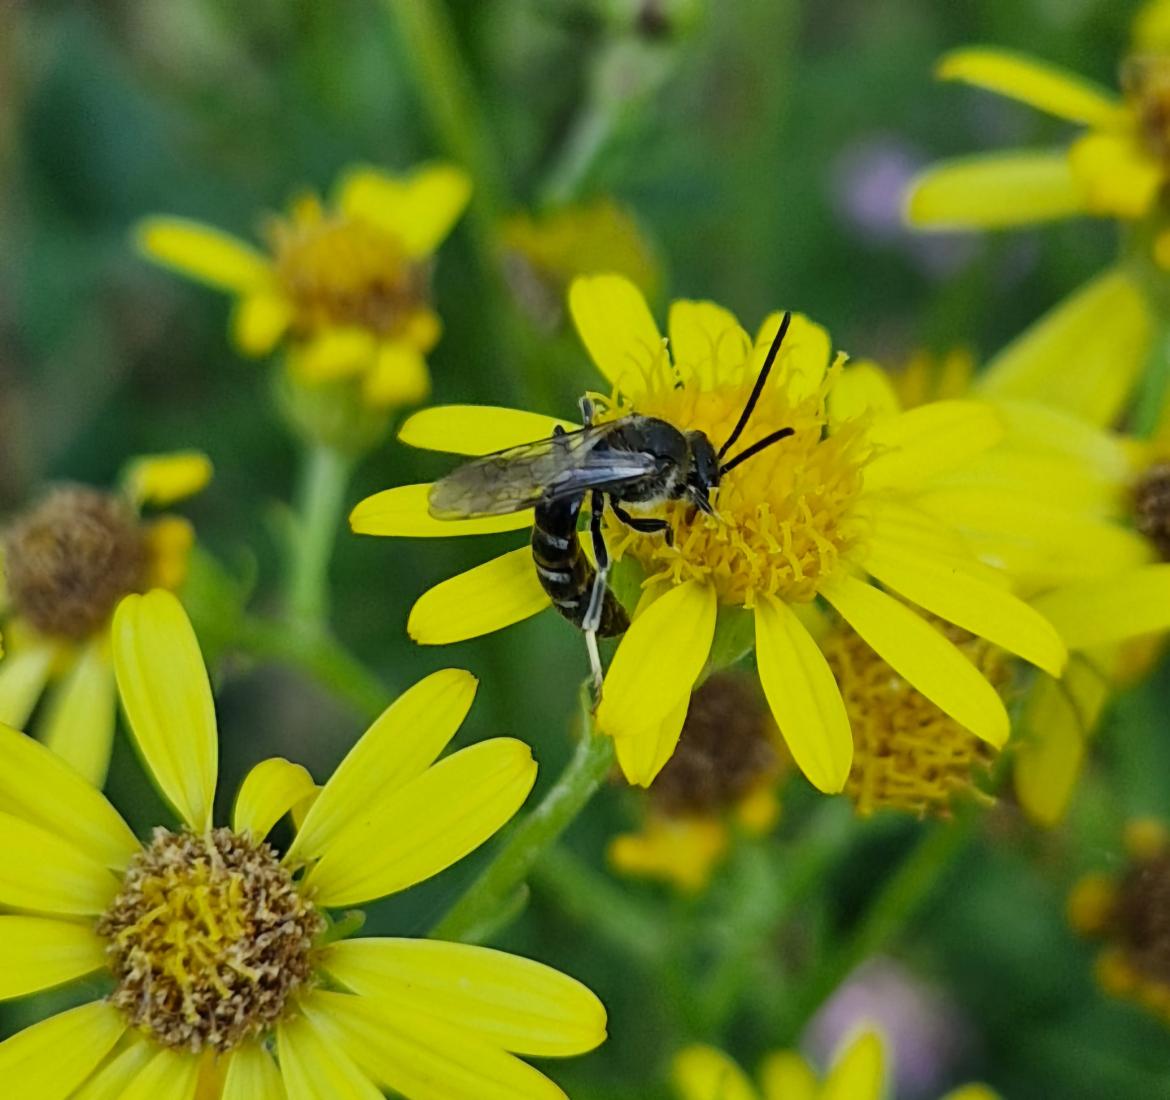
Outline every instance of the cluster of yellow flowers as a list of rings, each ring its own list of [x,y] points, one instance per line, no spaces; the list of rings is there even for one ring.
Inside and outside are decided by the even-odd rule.
[[[882,809],[943,817],[994,801],[1003,759],[1024,812],[1044,826],[1061,820],[1110,693],[1147,670],[1170,625],[1170,402],[1149,406],[1146,368],[1160,304],[1150,285],[1170,263],[1165,197],[1170,171],[1170,46],[1156,6],[1143,17],[1119,98],[1041,63],[990,49],[963,49],[942,60],[939,75],[1006,94],[1087,128],[1067,150],[989,155],[928,170],[907,196],[908,219],[926,228],[995,228],[1084,213],[1134,223],[1123,258],[980,368],[962,354],[893,371],[834,351],[829,332],[803,314],[774,312],[750,328],[713,301],[673,300],[661,328],[649,303],[657,276],[632,220],[608,202],[542,221],[518,216],[500,234],[528,289],[540,278],[539,319],[556,325],[562,302],[595,368],[579,422],[549,411],[453,404],[414,411],[398,429],[403,444],[469,459],[486,495],[455,514],[436,505],[449,482],[392,486],[356,504],[349,519],[357,534],[426,539],[526,531],[525,543],[419,594],[407,631],[423,647],[477,638],[598,592],[617,633],[582,737],[606,774],[610,751],[629,785],[649,788],[641,827],[610,842],[613,867],[701,892],[739,834],[764,835],[779,817],[779,782],[799,770],[820,793],[845,793],[861,816]],[[479,848],[522,808],[537,771],[524,742],[497,737],[444,756],[477,692],[470,672],[445,668],[418,682],[381,713],[324,785],[284,758],[260,762],[242,783],[227,825],[214,824],[219,745],[209,676],[181,595],[194,533],[183,518],[140,515],[201,491],[212,475],[207,457],[181,453],[134,460],[116,490],[58,487],[7,526],[3,540],[5,653],[0,681],[0,997],[13,998],[99,975],[103,993],[0,1042],[0,1078],[13,1095],[49,1100],[303,1100],[399,1093],[414,1100],[557,1098],[561,1089],[521,1058],[579,1055],[604,1041],[607,1011],[586,986],[530,959],[446,939],[353,938],[349,909],[415,886]],[[426,357],[441,336],[429,286],[433,256],[471,198],[471,179],[454,165],[428,165],[400,179],[366,167],[346,172],[328,204],[306,196],[265,227],[266,252],[196,223],[158,216],[140,224],[137,243],[154,260],[237,296],[231,335],[244,355],[281,354],[281,376],[296,423],[330,446],[359,450],[382,438],[393,410],[422,403],[431,391]],[[794,1053],[768,1058],[757,1087],[720,1051],[694,1046],[677,1055],[674,1081],[683,1100],[877,1100],[884,1087],[881,1039],[865,1032],[844,1051],[824,1082]],[[1142,941],[1131,897],[1167,880],[1166,840],[1135,832],[1129,851],[1143,874],[1081,884],[1072,911],[1083,930],[1121,939],[1103,956],[1102,981],[1167,1013],[1166,944]],[[139,757],[180,823],[141,842],[103,794],[119,697]],[[677,455],[651,441],[664,423],[684,445]],[[294,838],[280,854],[268,836],[287,817]],[[568,508],[567,526],[552,528],[550,506]],[[991,1096],[970,1085],[949,1100]]]

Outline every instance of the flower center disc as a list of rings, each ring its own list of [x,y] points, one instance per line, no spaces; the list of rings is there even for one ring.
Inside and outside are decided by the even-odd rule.
[[[1116,925],[1129,962],[1135,971],[1147,979],[1165,985],[1170,985],[1170,855],[1163,854],[1136,864],[1121,883],[1115,914]]]
[[[99,922],[97,932],[107,940],[108,966],[119,984],[110,999],[136,1027],[165,1046],[198,1052],[208,1046],[224,1052],[270,1028],[282,1015],[290,998],[312,978],[312,943],[325,927],[322,917],[301,894],[269,845],[256,843],[223,827],[203,836],[157,829],[151,844],[130,863],[121,891]]]
[[[1140,136],[1150,154],[1170,167],[1170,58],[1158,56],[1141,56],[1128,59],[1122,68],[1122,86],[1129,101],[1137,111]]]
[[[1133,497],[1134,518],[1137,529],[1151,542],[1163,561],[1170,561],[1170,463],[1161,462],[1154,465],[1144,472],[1134,488]]]
[[[804,400],[791,400],[782,385],[773,383],[761,397],[745,433],[725,458],[729,459],[769,433],[790,426],[795,434],[765,449],[725,475],[712,499],[718,516],[707,516],[685,501],[671,501],[661,510],[675,534],[673,548],[659,535],[639,535],[607,515],[611,551],[616,559],[629,552],[641,563],[650,578],[680,583],[694,578],[714,585],[723,601],[751,606],[761,592],[792,602],[809,602],[815,597],[819,581],[836,569],[839,559],[863,535],[852,508],[862,488],[862,469],[869,454],[862,425],[850,422],[832,435],[825,435],[827,384]],[[708,388],[692,384],[679,386],[672,377],[637,398],[637,413],[661,418],[682,429],[703,431],[717,449],[729,436],[747,402],[755,379],[744,369],[741,380]]]
[[[53,491],[42,502],[15,522],[4,537],[4,566],[8,591],[13,606],[39,633],[76,640],[85,639],[104,625],[123,596],[144,589],[148,562],[147,546],[141,527],[127,505],[115,496],[88,489],[66,488]]]
[[[396,238],[368,221],[338,217],[309,222],[276,221],[272,233],[278,277],[295,306],[295,326],[305,335],[329,326],[356,326],[389,336],[401,330],[425,298],[426,270],[407,261]]]

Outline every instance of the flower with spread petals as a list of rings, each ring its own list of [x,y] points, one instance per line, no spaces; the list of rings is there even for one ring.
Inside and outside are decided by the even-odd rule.
[[[786,427],[794,434],[726,473],[713,499],[717,515],[707,515],[681,501],[658,506],[653,514],[667,522],[674,538],[636,533],[606,513],[604,521],[611,558],[631,562],[643,574],[642,596],[605,676],[596,721],[613,739],[626,778],[647,786],[675,751],[693,688],[708,665],[720,618],[721,636],[746,634],[770,708],[795,762],[820,790],[840,791],[850,771],[852,743],[847,713],[830,669],[801,618],[805,608],[821,599],[836,609],[894,669],[977,736],[998,746],[1007,738],[1009,721],[1000,696],[951,642],[892,592],[1057,674],[1066,656],[1056,632],[1034,611],[986,577],[951,528],[916,504],[938,477],[954,472],[1000,439],[1003,425],[990,407],[968,402],[937,402],[876,423],[869,415],[830,417],[830,399],[842,372],[823,329],[796,315],[743,438],[744,447]],[[612,390],[596,397],[599,423],[635,412],[706,434],[716,447],[727,439],[746,405],[780,325],[779,313],[766,319],[753,340],[729,312],[709,302],[677,301],[671,309],[669,350],[639,290],[620,276],[593,276],[573,283],[569,306],[583,341]],[[407,629],[422,644],[443,644],[481,635],[525,619],[551,605],[525,546],[430,589],[412,608]],[[479,455],[546,437],[569,422],[509,409],[457,406],[416,413],[404,426],[400,438],[414,446]],[[532,512],[453,522],[430,517],[427,485],[410,485],[380,493],[359,504],[350,518],[354,530],[369,534],[430,537],[521,529],[532,524]]]
[[[1135,1001],[1170,1024],[1170,890],[1170,839],[1163,824],[1149,819],[1130,822],[1125,834],[1126,865],[1116,872],[1087,874],[1076,884],[1068,900],[1069,922],[1084,935],[1105,941],[1097,960],[1096,973],[1100,986],[1111,995]]]
[[[686,894],[704,891],[736,835],[762,836],[774,826],[781,812],[776,792],[786,761],[774,723],[754,681],[745,673],[726,670],[714,673],[693,692],[676,751],[653,781],[646,796],[645,819],[639,831],[619,835],[610,843],[607,854],[610,865],[621,874],[665,880]]]
[[[218,771],[215,711],[208,677],[192,628],[175,596],[156,591],[126,598],[117,611],[112,637],[119,692],[141,757],[181,823],[140,842],[110,804],[84,778],[34,740],[0,726],[0,998],[18,997],[88,976],[105,995],[30,1026],[0,1043],[0,1077],[10,1095],[50,1100],[108,1097],[132,1100],[309,1100],[324,1097],[380,1098],[386,1089],[411,1100],[565,1100],[560,1088],[515,1055],[562,1056],[593,1049],[605,1036],[605,1009],[585,987],[545,966],[497,951],[423,939],[347,938],[329,914],[402,890],[436,874],[485,842],[520,807],[537,770],[526,745],[506,737],[484,741],[435,762],[467,714],[477,687],[469,673],[451,669],[435,673],[408,690],[375,722],[319,790],[305,769],[278,758],[258,763],[240,786],[229,827],[212,823]],[[266,838],[290,811],[298,827],[282,858]]]
[[[271,218],[266,227],[266,254],[221,231],[174,217],[148,217],[137,228],[141,249],[153,260],[238,297],[231,326],[235,343],[246,356],[265,356],[285,340],[292,377],[311,385],[357,378],[367,404],[378,409],[419,402],[429,394],[430,380],[425,357],[439,339],[441,323],[428,302],[431,257],[463,211],[470,194],[470,182],[462,170],[436,163],[399,178],[371,168],[353,168],[344,173],[328,206],[312,195],[296,201],[286,216]]]
[[[674,1059],[673,1078],[678,1100],[882,1100],[887,1097],[886,1056],[881,1038],[874,1031],[864,1031],[842,1046],[827,1074],[820,1081],[816,1072],[797,1052],[783,1051],[767,1055],[760,1068],[758,1088],[731,1058],[713,1047],[697,1045],[682,1050]],[[996,1100],[996,1094],[983,1085],[970,1084],[953,1090],[942,1100]]]
[[[210,460],[198,452],[184,452],[138,458],[127,466],[119,491],[111,492],[68,484],[50,489],[36,504],[11,519],[0,534],[7,655],[0,663],[0,722],[24,730],[44,697],[33,732],[98,788],[105,782],[115,725],[116,708],[114,675],[109,648],[109,624],[116,605],[125,595],[155,587],[178,589],[184,581],[195,533],[187,520],[168,513],[145,520],[140,514],[142,506],[166,507],[201,490],[212,476]]]

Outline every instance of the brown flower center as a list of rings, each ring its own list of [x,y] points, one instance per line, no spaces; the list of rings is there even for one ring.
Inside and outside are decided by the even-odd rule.
[[[1148,979],[1170,985],[1170,852],[1134,864],[1121,882],[1113,915],[1117,935],[1125,950],[1127,959],[1134,970]]]
[[[1121,80],[1126,97],[1136,110],[1140,138],[1149,153],[1170,168],[1170,57],[1155,55],[1130,57],[1123,66]]]
[[[4,536],[4,568],[9,596],[16,611],[41,633],[76,640],[84,639],[104,625],[123,596],[144,589],[148,562],[147,546],[142,529],[128,505],[113,495],[83,488],[63,488],[52,491],[40,504],[17,519]]]
[[[751,680],[735,673],[715,673],[693,694],[677,748],[650,788],[651,797],[660,809],[672,816],[723,811],[734,806],[757,782],[775,768],[778,761],[769,712]]]
[[[270,846],[221,828],[203,836],[157,829],[149,847],[135,857],[126,873],[122,889],[97,925],[98,934],[107,940],[108,966],[119,984],[110,999],[136,1027],[164,1046],[197,1052],[208,1047],[224,1052],[266,1031],[282,1016],[291,997],[312,981],[312,945],[325,927],[323,918],[304,897]]]
[[[1133,497],[1134,520],[1138,530],[1149,539],[1163,561],[1170,561],[1170,463],[1162,462],[1153,465],[1142,474],[1134,488]]]

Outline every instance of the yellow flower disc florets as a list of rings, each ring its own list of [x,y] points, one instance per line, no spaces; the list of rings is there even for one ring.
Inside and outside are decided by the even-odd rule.
[[[151,845],[134,858],[125,875],[122,889],[99,922],[96,930],[107,942],[108,965],[118,984],[110,999],[138,1029],[164,1046],[197,1052],[207,1047],[224,1052],[268,1030],[283,1014],[291,998],[311,981],[313,943],[325,927],[323,918],[302,895],[270,846],[220,827],[206,835],[157,829]]]
[[[637,535],[610,516],[609,535],[615,559],[629,553],[641,563],[649,578],[683,582],[694,579],[714,584],[723,602],[753,606],[759,594],[773,595],[787,602],[809,602],[815,598],[820,581],[835,572],[841,559],[863,535],[854,507],[862,488],[862,469],[870,454],[863,426],[852,422],[826,435],[826,398],[836,372],[832,372],[816,393],[794,401],[782,381],[773,381],[759,400],[749,426],[727,459],[773,431],[790,426],[795,433],[726,474],[712,499],[718,516],[706,516],[684,500],[667,504],[663,513],[673,531],[673,547],[660,535]],[[732,431],[751,393],[756,373],[747,363],[729,379],[703,386],[692,380],[683,384],[668,371],[637,397],[635,412],[665,420],[682,429],[703,431],[717,449]]]
[[[1148,152],[1170,169],[1170,57],[1155,55],[1144,55],[1128,59],[1122,69],[1122,84],[1127,97],[1137,116],[1140,137]]]
[[[408,260],[396,236],[362,218],[325,215],[274,221],[269,231],[277,275],[294,308],[293,325],[303,336],[331,326],[357,326],[382,336],[397,336],[413,324],[419,311],[425,308],[428,278],[426,268]]]
[[[821,644],[843,697],[854,737],[854,759],[845,790],[863,817],[883,807],[920,815],[947,816],[957,796],[982,796],[975,783],[986,774],[994,758],[994,751],[911,686],[851,630],[842,625]],[[958,646],[994,686],[1002,688],[1008,676],[1002,651],[958,628],[935,620],[951,642]]]
[[[13,608],[41,634],[73,640],[83,640],[105,625],[118,602],[127,594],[144,590],[149,566],[147,540],[138,519],[122,498],[86,488],[60,488],[50,493],[42,502],[18,518],[5,533],[3,541],[5,583]]]

